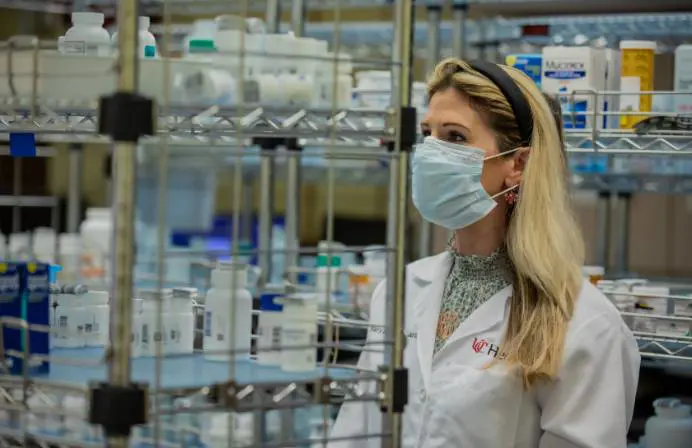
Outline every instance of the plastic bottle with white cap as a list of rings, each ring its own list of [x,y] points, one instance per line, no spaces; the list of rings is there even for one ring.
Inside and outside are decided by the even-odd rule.
[[[45,263],[54,264],[57,258],[56,253],[56,236],[55,232],[52,228],[40,227],[34,230],[32,245],[34,258],[38,261]]]
[[[194,313],[195,300],[197,296],[197,290],[193,288],[174,288],[169,301],[165,306],[166,309],[164,317],[167,325],[167,338],[166,353],[177,355],[193,353],[194,347],[195,318]]]
[[[110,37],[108,31],[103,28],[105,18],[104,14],[95,12],[74,12],[71,16],[73,26],[68,30],[63,38],[59,40],[59,47],[61,52],[65,54],[92,56],[106,56],[110,54]]]
[[[156,38],[149,30],[151,21],[149,16],[140,16],[138,19],[139,32],[138,30],[139,44],[139,56],[146,58],[154,58],[158,55]],[[116,31],[111,38],[111,42],[114,48],[117,49],[118,43],[118,32]]]
[[[689,448],[692,444],[692,406],[682,404],[680,400],[675,398],[661,398],[654,401],[653,405],[656,413],[656,415],[648,419],[645,426],[645,434],[644,439],[646,448]]]
[[[85,316],[85,326],[84,331],[86,339],[86,346],[91,347],[104,347],[109,344],[110,312],[108,304],[109,300],[109,295],[107,291],[88,291],[82,298]]]
[[[205,301],[204,344],[205,360],[216,361],[226,361],[230,359],[232,351],[234,359],[246,359],[250,357],[252,322],[252,294],[247,290],[248,274],[248,266],[244,264],[230,261],[221,261],[211,273],[211,282],[212,288],[208,291]]]
[[[65,233],[59,235],[58,262],[61,267],[58,277],[59,283],[66,285],[78,283],[80,278],[81,256],[81,244],[80,235],[76,233]]]
[[[85,346],[84,328],[86,317],[82,296],[78,295],[64,294],[56,294],[51,307],[51,316],[50,320],[52,329],[51,334],[51,342],[53,347],[60,348],[77,348]]]
[[[142,300],[140,340],[141,356],[156,356],[158,351],[157,345],[161,343],[161,353],[165,353],[168,341],[167,328],[168,322],[158,313],[164,313],[166,309],[166,305],[170,303],[172,294],[172,289],[166,289],[158,290],[154,289],[146,289],[138,291],[139,296]],[[158,302],[160,300],[160,307]]]
[[[288,295],[282,299],[284,318],[281,336],[281,370],[288,372],[308,372],[316,369],[317,353],[317,330],[318,302],[314,294],[306,294],[296,293]]]
[[[281,362],[281,334],[283,322],[283,304],[280,302],[284,295],[285,288],[281,285],[270,285],[266,286],[260,297],[260,314],[258,320],[257,359],[258,364],[265,365],[279,365]]]

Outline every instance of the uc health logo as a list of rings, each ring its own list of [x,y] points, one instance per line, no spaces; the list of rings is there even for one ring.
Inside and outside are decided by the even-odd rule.
[[[478,354],[484,354],[491,357],[495,358],[499,356],[501,360],[504,356],[504,354],[500,352],[500,347],[489,340],[485,338],[479,338],[475,337],[472,342],[471,347],[474,352]]]

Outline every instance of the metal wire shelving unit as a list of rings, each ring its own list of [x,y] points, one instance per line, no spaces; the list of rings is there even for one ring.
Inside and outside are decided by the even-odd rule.
[[[403,363],[403,278],[406,244],[404,229],[407,214],[408,156],[414,141],[401,132],[403,120],[410,117],[410,34],[413,6],[410,0],[397,1],[393,8],[398,38],[390,63],[395,88],[391,110],[343,110],[335,105],[327,109],[285,108],[246,104],[233,108],[178,106],[170,102],[170,91],[152,114],[151,103],[138,95],[137,19],[139,2],[130,0],[116,4],[120,35],[116,94],[102,98],[101,104],[45,100],[38,91],[41,78],[51,74],[41,73],[36,63],[30,73],[3,73],[9,80],[11,94],[0,100],[0,134],[11,141],[14,135],[32,135],[38,142],[103,143],[112,144],[113,172],[114,245],[111,292],[111,343],[102,357],[81,359],[51,354],[52,366],[69,366],[83,370],[108,368],[107,381],[88,384],[63,384],[48,378],[33,378],[26,373],[19,377],[0,375],[0,406],[11,424],[0,428],[0,438],[5,446],[102,446],[127,447],[129,428],[134,425],[141,442],[167,447],[172,414],[250,413],[256,415],[253,446],[300,446],[316,442],[300,438],[293,433],[295,414],[301,408],[319,408],[326,419],[332,403],[353,400],[377,402],[383,409],[383,433],[362,436],[382,438],[382,446],[400,446],[402,397],[395,394]],[[327,353],[321,368],[297,378],[263,380],[260,374],[237,380],[233,361],[228,363],[228,371],[214,380],[201,383],[190,377],[189,385],[167,385],[160,376],[166,367],[160,343],[153,363],[154,379],[139,383],[132,378],[133,361],[131,349],[135,248],[135,191],[138,145],[157,148],[157,156],[150,166],[163,172],[175,162],[186,165],[185,156],[195,160],[202,154],[234,171],[234,222],[239,224],[242,180],[245,174],[242,158],[247,146],[257,139],[298,139],[298,143],[329,147],[329,158],[384,159],[390,190],[387,249],[390,274],[387,280],[389,321],[381,348],[389,362],[378,372],[344,373],[330,365],[330,352],[341,348],[332,342],[336,327],[328,304],[322,319],[326,342],[317,346]],[[303,151],[283,152],[268,150],[250,154],[258,158],[254,174],[261,180],[258,264],[268,272],[270,265],[273,179],[278,171],[277,158],[283,158],[287,187],[285,265],[294,267],[299,253],[297,193],[303,177],[300,160]],[[76,437],[74,431],[38,434],[27,429],[33,421],[53,418],[81,425],[78,434],[90,433],[90,438]],[[262,416],[270,410],[281,411],[280,440],[266,442]],[[332,240],[335,167],[324,166],[329,194],[327,239]],[[7,57],[27,43],[25,50],[38,56],[44,45],[34,38],[13,40],[7,47]],[[84,403],[76,407],[90,413],[67,411],[62,401],[65,394]],[[34,78],[28,95],[15,89],[14,82],[23,77]],[[355,385],[374,382],[375,395],[362,395]],[[305,16],[294,17],[294,35],[302,36]],[[127,121],[126,114],[147,118],[149,113],[152,123]],[[158,265],[165,257],[162,232],[159,236]],[[2,325],[24,327],[28,324],[2,318]],[[234,234],[231,256],[238,255],[238,233]],[[188,446],[185,436],[178,434],[177,446]],[[159,226],[164,227],[165,210],[159,210]],[[268,24],[276,22],[277,7],[267,19]],[[295,10],[304,15],[304,3],[297,1]],[[180,397],[189,399],[184,407],[174,404]],[[163,285],[163,268],[159,268],[159,290]],[[143,423],[150,423],[150,431],[141,435]],[[334,13],[338,18],[341,5],[335,2]],[[228,446],[232,445],[233,429],[229,429]],[[28,359],[28,352],[14,354]],[[127,134],[135,126],[140,132]],[[93,380],[104,381],[101,373]]]

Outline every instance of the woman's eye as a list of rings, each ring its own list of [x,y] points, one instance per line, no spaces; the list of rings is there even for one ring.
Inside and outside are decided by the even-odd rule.
[[[421,130],[422,137],[427,137],[431,135],[431,131],[429,129],[425,129]]]
[[[452,132],[448,134],[447,139],[449,142],[456,143],[461,143],[466,141],[465,137],[462,134]]]

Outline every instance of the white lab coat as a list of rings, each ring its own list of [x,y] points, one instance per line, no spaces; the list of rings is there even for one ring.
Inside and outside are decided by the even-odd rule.
[[[499,366],[488,369],[483,368],[498,351],[508,315],[507,306],[512,287],[506,288],[493,296],[464,321],[434,357],[433,350],[443,289],[451,264],[451,255],[444,253],[417,261],[407,266],[405,327],[407,340],[404,356],[405,364],[409,371],[409,400],[403,418],[403,448],[624,448],[633,410],[638,381],[640,357],[636,341],[615,308],[594,286],[585,282],[567,333],[563,366],[556,380],[526,391],[518,378]],[[366,439],[362,436],[380,434],[382,414],[373,402],[354,402],[343,405],[331,434],[330,448],[372,448],[382,446],[379,437]],[[386,324],[386,288],[381,284],[373,294],[370,320],[373,327]],[[359,369],[372,370],[386,363],[382,353],[363,351],[359,361]],[[383,340],[383,331],[370,329],[368,341]],[[364,386],[367,392],[375,392],[374,386]],[[360,437],[349,441],[342,439],[350,436]]]

